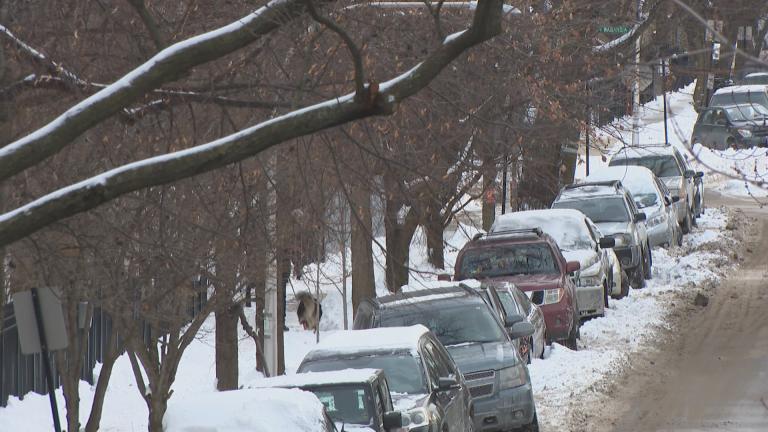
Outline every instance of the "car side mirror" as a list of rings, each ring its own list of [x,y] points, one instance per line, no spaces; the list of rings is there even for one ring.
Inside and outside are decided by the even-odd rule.
[[[699,171],[695,173],[695,178],[701,179],[702,177],[703,179],[704,173],[705,172],[700,171]]]
[[[392,411],[384,413],[383,419],[383,425],[385,430],[388,431],[401,428],[403,427],[403,423],[402,414],[400,411]]]
[[[599,239],[599,242],[600,248],[607,249],[615,247],[616,242],[614,237],[603,237]]]
[[[458,388],[459,384],[458,380],[452,376],[446,377],[439,377],[438,382],[437,391],[446,391]]]
[[[534,334],[535,330],[534,326],[530,323],[526,321],[522,321],[513,325],[509,331],[509,334],[512,339],[517,339],[522,338],[529,337]]]
[[[684,177],[689,179],[692,178],[696,175],[696,172],[692,170],[685,170],[684,175]]]
[[[580,270],[581,266],[580,267],[580,262],[576,261],[568,261],[566,264],[566,273],[572,274],[573,273]]]
[[[526,319],[522,316],[518,314],[509,314],[511,315],[507,315],[505,319],[505,323],[504,323],[506,328],[511,328],[517,323],[525,320]]]
[[[645,213],[641,212],[639,213],[637,213],[634,217],[634,222],[636,223],[644,221],[647,219],[647,215]]]

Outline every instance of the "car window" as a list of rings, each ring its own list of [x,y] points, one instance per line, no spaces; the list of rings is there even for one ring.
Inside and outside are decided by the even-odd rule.
[[[635,202],[633,197],[631,195],[627,194],[628,195],[623,198],[625,198],[625,202],[629,209],[632,214],[636,214],[640,213],[640,211],[637,206]]]
[[[441,377],[446,377],[450,376],[453,372],[441,357],[438,351],[434,342],[427,340],[424,347],[428,355],[432,360],[434,362],[433,366],[438,378]],[[437,378],[435,382],[437,385]]]
[[[711,110],[705,110],[701,115],[699,119],[699,123],[708,125],[713,124],[713,111]]]
[[[549,245],[543,242],[537,243],[522,243],[470,249],[463,254],[459,268],[459,274],[464,278],[488,278],[501,276],[547,274],[556,274],[560,272],[557,262]]]
[[[391,399],[391,395],[389,387],[386,379],[379,380],[379,389],[382,393],[383,400],[385,405],[385,412],[393,411],[393,407]]]
[[[510,311],[514,314],[519,314],[522,312],[518,307],[518,303],[517,305],[516,300],[508,291],[504,290],[499,293],[499,295],[501,300],[504,305],[506,310]]]
[[[506,334],[503,328],[488,305],[479,301],[472,301],[452,305],[444,303],[435,302],[415,304],[411,306],[386,309],[382,312],[381,325],[385,327],[400,327],[421,324],[430,329],[442,344],[446,346],[477,342],[498,342],[506,340]],[[394,381],[389,383],[394,389]]]
[[[437,360],[443,365],[441,370],[447,371],[448,375],[453,375],[458,378],[459,372],[455,363],[450,355],[447,351],[442,345],[438,343],[434,343],[434,350]]]
[[[332,388],[314,389],[310,389],[324,405],[328,413],[333,420],[350,424],[369,425],[373,423],[373,412],[376,395],[372,395],[362,387],[358,386],[333,386]]]
[[[532,304],[529,298],[525,294],[518,290],[513,290],[512,292],[515,297],[517,304],[521,306],[527,318],[531,314]]]
[[[615,196],[607,197],[587,198],[575,200],[560,201],[553,203],[552,208],[567,208],[579,210],[596,223],[607,222],[626,222],[630,220],[626,205],[623,197]]]
[[[659,177],[667,177],[682,176],[681,168],[673,155],[659,155],[657,156],[647,156],[639,158],[623,158],[611,160],[609,166],[623,166],[627,165],[632,166],[642,166],[648,168]],[[598,222],[595,218],[590,217],[593,221]]]
[[[425,364],[427,374],[432,385],[434,387],[438,386],[439,373],[438,364],[432,353],[427,349],[425,344],[422,354],[422,359]]]
[[[409,352],[400,353],[362,353],[355,355],[348,355],[315,359],[304,363],[299,367],[299,372],[318,372],[342,370],[351,368],[356,369],[382,369],[389,380],[390,388],[394,393],[421,394],[426,393],[426,381],[420,360]]]

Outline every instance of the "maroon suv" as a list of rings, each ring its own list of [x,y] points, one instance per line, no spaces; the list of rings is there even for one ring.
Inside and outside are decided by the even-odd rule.
[[[471,279],[486,280],[490,282],[512,282],[521,290],[528,293],[534,303],[540,306],[545,318],[547,342],[558,341],[575,350],[579,329],[579,315],[572,274],[580,268],[579,262],[575,261],[566,262],[555,241],[539,229],[500,231],[485,235],[479,234],[464,246],[458,255],[455,267],[455,280]]]

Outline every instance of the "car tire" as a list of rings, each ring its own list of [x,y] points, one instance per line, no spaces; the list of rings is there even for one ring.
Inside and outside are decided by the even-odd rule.
[[[630,285],[635,289],[640,289],[645,287],[644,268],[645,259],[643,258],[635,269],[632,271]]]
[[[568,337],[565,342],[565,346],[570,349],[574,351],[578,350],[577,342],[578,336],[579,331],[578,330],[580,320],[576,318],[570,333]]]
[[[625,271],[621,269],[621,280],[620,293],[611,297],[615,300],[618,300],[624,298],[629,295],[630,288],[630,284],[629,277]]]
[[[538,420],[537,417],[537,413],[534,413],[533,419],[531,423],[515,430],[518,432],[538,432],[539,430]]]
[[[604,309],[608,309],[609,307],[609,296],[610,298],[609,291],[609,286],[612,287],[612,283],[607,282],[603,284],[603,288],[604,296],[603,294],[604,300]]]
[[[735,148],[735,139],[732,137],[728,137],[725,143],[725,147],[720,149],[721,150],[726,150],[730,148]]]
[[[652,253],[650,247],[649,248],[647,244],[646,247],[646,255],[647,259],[645,264],[644,267],[644,278],[649,281],[652,277],[652,267],[653,263],[652,258]]]
[[[685,234],[689,234],[691,230],[692,223],[690,211],[686,210],[686,215],[682,227],[681,225],[682,233]]]

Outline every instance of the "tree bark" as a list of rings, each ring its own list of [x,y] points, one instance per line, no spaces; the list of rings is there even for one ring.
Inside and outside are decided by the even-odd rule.
[[[275,278],[277,285],[277,324],[274,330],[278,349],[276,375],[281,375],[285,373],[284,345],[284,328],[286,319],[287,283],[290,277],[292,248],[291,223],[292,197],[291,178],[287,175],[290,171],[288,158],[283,153],[277,156],[275,175],[275,186],[276,206],[275,229],[276,273]],[[286,154],[296,150],[289,147]]]
[[[364,300],[376,297],[372,243],[373,232],[370,191],[358,185],[353,185],[350,190],[351,238],[352,290],[352,296],[353,318],[356,314],[358,305]]]
[[[238,308],[229,302],[215,312],[215,356],[217,384],[218,391],[233,390],[238,389],[238,338],[237,327],[239,318],[236,308]]]
[[[269,252],[267,242],[267,233],[263,231],[258,236],[259,240],[254,247],[254,274],[253,289],[254,297],[256,337],[254,341],[257,345],[256,354],[256,366],[258,371],[267,372],[267,365],[263,356],[264,350],[264,333],[265,301]],[[263,175],[256,184],[256,188],[257,200],[255,210],[260,220],[265,221],[269,221],[267,204],[268,200],[267,182]]]
[[[495,219],[496,205],[496,179],[497,171],[495,163],[492,157],[485,157],[483,163],[483,189],[482,212],[482,230],[489,231]]]
[[[107,352],[104,358],[94,392],[94,396],[91,407],[91,411],[85,427],[85,432],[97,432],[100,426],[100,422],[102,415],[104,401],[115,362],[123,351],[123,346],[118,342],[119,338],[116,337],[114,330],[108,334],[107,345]]]
[[[444,233],[443,217],[440,206],[432,203],[428,208],[425,219],[424,227],[426,232],[427,238],[428,260],[436,269],[445,269],[444,246],[443,231]]]

